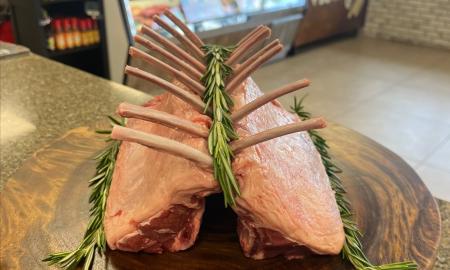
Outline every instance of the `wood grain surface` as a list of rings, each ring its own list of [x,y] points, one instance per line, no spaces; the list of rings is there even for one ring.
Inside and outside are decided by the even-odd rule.
[[[82,127],[73,130],[35,154],[25,163],[6,184],[1,195],[1,260],[0,269],[45,269],[49,268],[40,261],[50,252],[74,249],[81,239],[88,221],[88,191],[87,181],[93,175],[95,163],[91,159],[104,145],[100,137],[87,127]],[[431,269],[435,259],[440,237],[440,217],[435,201],[416,173],[399,157],[373,141],[351,130],[335,125],[331,125],[321,132],[328,140],[336,161],[344,171],[342,177],[357,218],[357,222],[364,233],[363,241],[368,257],[376,263],[382,263],[410,259],[414,259],[423,270]],[[222,198],[217,195],[209,198],[200,234],[194,247],[184,252],[155,255],[114,251],[107,251],[106,256],[96,258],[94,269],[303,269],[328,270],[353,269],[350,265],[343,262],[339,256],[313,256],[300,260],[288,261],[282,258],[257,261],[245,258],[241,252],[235,228],[236,218],[231,209],[224,209]]]

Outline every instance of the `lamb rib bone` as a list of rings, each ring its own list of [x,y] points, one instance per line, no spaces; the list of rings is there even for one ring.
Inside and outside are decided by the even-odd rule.
[[[237,65],[236,66],[234,69],[233,75],[239,74],[243,69],[255,61],[261,56],[265,53],[273,48],[278,46],[282,46],[281,41],[280,43],[279,39],[275,39],[277,40],[274,40],[270,43],[255,53],[247,59],[241,64]]]
[[[178,154],[187,159],[198,162],[205,165],[212,165],[212,157],[193,148],[173,140],[139,131],[132,129],[119,126],[114,126],[112,134],[113,139],[128,141],[138,143],[145,146],[168,152],[172,154]],[[319,117],[274,128],[237,140],[230,143],[232,150],[236,153],[245,148],[279,137],[293,133],[315,129],[320,129],[326,127],[326,121],[321,117]],[[136,111],[141,111],[136,118],[148,121],[146,118],[154,119],[154,115],[150,115],[156,111],[143,108],[139,109],[138,106],[123,103],[119,107],[119,111],[121,111],[121,106],[130,107],[125,109],[124,117],[129,112],[134,115],[133,109]],[[141,116],[146,113],[145,111],[149,112],[150,116]],[[204,155],[209,156],[208,160]],[[169,125],[169,127],[173,127],[175,125]],[[167,113],[163,113],[163,115],[167,115]]]
[[[250,52],[255,45],[263,40],[271,36],[271,30],[267,27],[264,26],[259,29],[247,40],[235,49],[226,62],[227,66],[231,66],[235,64],[243,57],[249,52]]]
[[[154,22],[155,22],[164,29],[168,32],[174,37],[182,44],[191,52],[195,55],[197,59],[200,59],[200,61],[203,61],[205,56],[204,54],[199,47],[198,47],[191,41],[185,36],[180,33],[176,30],[174,29],[165,22],[157,15],[156,14],[153,18]]]
[[[147,72],[141,70],[135,67],[127,66],[125,68],[125,73],[131,75],[141,78],[156,84],[165,89],[169,92],[173,94],[192,106],[199,112],[203,113],[206,105],[198,96],[187,91],[156,76]]]
[[[200,47],[204,46],[204,44],[202,40],[193,32],[188,28],[186,24],[185,24],[174,15],[171,11],[167,9],[163,14],[169,18],[174,24],[178,26],[191,41],[198,47]]]
[[[230,81],[226,87],[226,91],[230,93],[235,90],[238,86],[248,78],[252,72],[253,72],[258,68],[264,63],[282,50],[282,46],[281,44],[274,47],[263,54],[255,61],[250,65],[244,68],[239,74],[235,74],[235,75],[231,81],[230,79]]]
[[[212,167],[213,163],[212,159],[210,155],[202,152],[194,148],[174,140],[169,139],[156,135],[151,134],[125,127],[115,125],[112,130],[111,137],[113,139],[126,141],[138,143],[142,145],[173,154],[180,156],[187,159],[198,163],[206,167]]]
[[[184,73],[178,70],[156,58],[146,53],[145,52],[134,47],[130,47],[129,52],[130,56],[139,58],[150,64],[156,65],[157,66],[170,74],[176,79],[198,94],[203,94],[205,87],[198,82],[192,79]]]
[[[260,25],[256,27],[243,37],[236,45],[238,47],[245,42],[256,33],[260,29],[264,27],[263,25]]]
[[[120,116],[128,118],[134,118],[152,122],[157,123],[173,128],[178,128],[191,134],[201,137],[207,138],[209,133],[208,129],[204,127],[187,120],[162,111],[152,109],[127,103],[123,103],[119,104],[117,112]]]
[[[264,131],[241,139],[231,142],[230,145],[234,153],[238,152],[245,148],[258,144],[265,141],[269,140],[289,134],[314,129],[320,129],[326,127],[326,121],[321,117],[317,117],[319,118],[314,118],[300,122],[295,123],[282,126],[270,129]]]
[[[205,65],[180,48],[172,42],[155,31],[149,27],[145,26],[142,26],[141,31],[141,33],[146,35],[152,38],[156,41],[162,45],[172,53],[176,55],[184,60],[190,64],[195,68],[201,73],[203,74],[206,70],[206,69]]]
[[[279,88],[271,91],[259,97],[240,108],[236,111],[232,113],[231,118],[233,122],[237,122],[255,110],[269,102],[279,97],[284,95],[304,88],[310,85],[310,80],[304,79],[289,84]]]
[[[177,66],[194,80],[199,80],[203,76],[202,75],[199,71],[180,59],[172,53],[169,52],[165,49],[157,45],[151,41],[141,36],[135,34],[134,38],[135,42],[139,43],[140,44],[150,50],[158,53],[173,63]]]

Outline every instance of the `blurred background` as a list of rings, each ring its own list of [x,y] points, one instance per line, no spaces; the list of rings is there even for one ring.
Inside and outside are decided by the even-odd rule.
[[[207,0],[0,0],[0,40],[21,45],[39,55],[154,95],[162,92],[156,87],[143,81],[123,75],[123,68],[128,63],[158,74],[152,67],[128,57],[128,47],[134,44],[133,37],[145,23],[169,38],[174,39],[152,22],[152,16],[169,9],[207,42],[228,45],[234,44],[257,25],[264,24],[272,28],[272,39],[279,38],[284,46],[284,50],[252,76],[263,91],[269,91],[286,83],[308,77],[313,83],[308,89],[283,97],[280,101],[287,107],[292,104],[292,96],[308,95],[305,101],[306,109],[317,115],[323,115],[329,120],[356,130],[384,145],[405,159],[420,175],[436,197],[450,201],[450,0],[395,0]],[[15,48],[17,54],[22,52]]]

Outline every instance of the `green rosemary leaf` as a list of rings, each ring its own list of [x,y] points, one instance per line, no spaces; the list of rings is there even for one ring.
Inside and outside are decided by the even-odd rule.
[[[91,191],[89,198],[89,202],[91,206],[89,210],[90,218],[84,237],[82,241],[77,248],[70,252],[59,252],[48,255],[43,261],[48,263],[48,265],[56,265],[61,268],[66,269],[74,269],[82,263],[85,270],[91,269],[95,256],[96,251],[100,252],[104,252],[106,248],[106,242],[104,234],[103,222],[106,206],[106,201],[111,183],[115,165],[115,161],[121,142],[109,139],[105,140],[110,143],[101,153],[94,158],[97,162],[96,171],[96,175],[88,181]],[[108,116],[112,123],[123,126],[125,123],[123,119],[119,120],[112,117]]]
[[[410,261],[381,265],[377,266],[371,263],[363,252],[362,244],[360,239],[362,235],[353,219],[353,215],[350,209],[350,204],[345,195],[346,193],[340,178],[337,174],[343,171],[335,165],[330,156],[328,151],[329,147],[327,144],[325,139],[321,137],[317,131],[311,130],[313,131],[308,131],[312,141],[320,154],[328,176],[330,180],[330,184],[334,192],[341,218],[344,225],[345,241],[341,254],[344,259],[349,261],[357,270],[413,270],[418,269],[417,263]],[[298,115],[301,120],[306,120],[311,118],[311,114],[304,110],[303,102],[306,96],[305,94],[299,101],[294,96],[294,103],[291,107],[291,110]]]
[[[95,132],[99,134],[111,134],[112,131],[110,130],[96,130]]]
[[[212,116],[213,121],[208,138],[208,148],[214,160],[214,176],[220,185],[224,195],[224,200],[225,206],[235,204],[234,197],[240,194],[239,187],[233,174],[231,168],[231,162],[233,154],[228,144],[230,142],[238,137],[235,131],[230,118],[230,110],[233,105],[232,99],[228,95],[225,90],[225,82],[227,78],[231,73],[231,68],[224,63],[234,48],[215,45],[206,45],[202,47],[206,55],[207,67],[206,72],[202,78],[202,81],[206,89],[203,96],[203,100],[207,106],[205,112],[212,105]]]
[[[110,120],[112,124],[121,125],[123,125],[123,122],[119,120],[118,120],[115,118],[111,116],[107,116]]]

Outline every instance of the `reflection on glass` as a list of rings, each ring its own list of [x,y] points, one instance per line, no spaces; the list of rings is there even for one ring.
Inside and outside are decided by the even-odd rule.
[[[173,13],[190,27],[193,31],[206,31],[220,28],[225,26],[245,23],[248,19],[247,15],[255,15],[291,8],[306,6],[306,0],[127,0],[123,0],[126,6],[128,1],[131,12],[132,20],[130,20],[130,27],[135,27],[139,30],[142,25],[146,25],[158,30],[158,26],[153,23],[152,16],[163,13],[165,9],[170,9]],[[172,23],[163,16],[162,17],[168,24]],[[133,21],[135,26],[131,25]],[[131,32],[135,32],[133,28]]]

